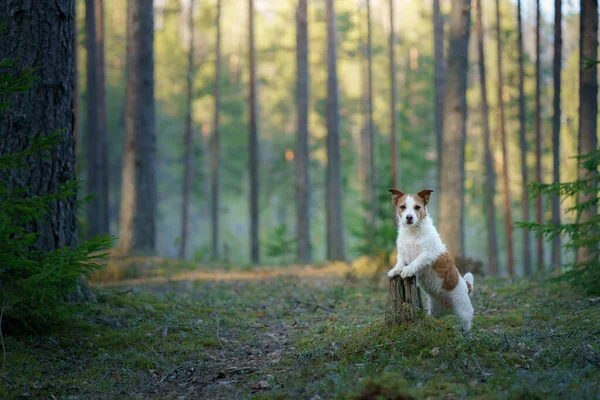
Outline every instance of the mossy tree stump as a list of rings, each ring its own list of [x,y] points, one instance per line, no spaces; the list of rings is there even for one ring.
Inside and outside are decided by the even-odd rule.
[[[411,277],[403,279],[399,276],[395,276],[388,280],[388,293],[386,309],[386,324],[388,327],[414,321],[419,318],[423,313],[423,304],[421,294],[416,281],[416,277]]]

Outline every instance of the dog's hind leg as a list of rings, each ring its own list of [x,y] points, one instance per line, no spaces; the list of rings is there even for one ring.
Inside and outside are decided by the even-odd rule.
[[[435,318],[439,318],[445,315],[447,311],[447,309],[443,303],[437,299],[432,297],[433,296],[428,296],[427,310],[429,315]]]
[[[471,329],[471,323],[473,316],[474,310],[467,294],[465,292],[465,296],[454,300],[452,309],[454,314],[458,317],[462,328],[467,331]]]

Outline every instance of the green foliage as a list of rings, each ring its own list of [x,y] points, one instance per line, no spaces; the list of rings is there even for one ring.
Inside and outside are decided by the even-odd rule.
[[[560,196],[562,201],[569,198],[580,199],[573,206],[566,209],[568,214],[574,215],[574,222],[557,225],[546,223],[541,224],[518,222],[517,226],[529,229],[535,232],[538,237],[542,236],[550,240],[559,235],[568,238],[564,246],[568,251],[575,252],[583,248],[587,255],[583,260],[576,261],[565,265],[569,270],[564,274],[564,278],[579,286],[584,287],[591,294],[600,294],[600,263],[599,259],[600,253],[600,216],[596,213],[589,217],[582,220],[581,218],[584,213],[597,209],[599,200],[598,191],[600,184],[600,176],[597,171],[600,164],[600,149],[595,151],[577,158],[580,166],[587,174],[576,181],[554,184],[534,183],[530,185],[532,189],[532,197],[541,196]]]
[[[94,254],[108,248],[112,242],[112,238],[108,236],[100,236],[78,247],[66,247],[47,252],[36,248],[37,235],[31,231],[31,226],[43,221],[51,210],[52,205],[59,201],[75,196],[79,183],[75,181],[68,182],[55,193],[51,193],[41,196],[30,196],[28,187],[10,187],[8,177],[11,172],[27,167],[27,160],[33,157],[46,157],[48,152],[62,139],[62,132],[56,131],[47,136],[34,139],[29,148],[21,152],[0,157],[0,261],[0,304],[4,318],[29,328],[59,320],[68,314],[67,297],[77,288],[78,280],[82,275],[89,276],[92,271],[101,267],[95,260],[103,258],[106,254]],[[34,79],[32,70],[13,74],[16,65],[16,61],[0,61],[0,94],[3,96],[7,94],[26,90]],[[10,104],[3,102],[0,107],[4,109]]]
[[[273,258],[279,262],[289,263],[292,262],[295,256],[296,248],[296,241],[293,234],[288,233],[287,224],[279,224],[269,236],[269,240],[265,244],[266,255],[271,258]]]

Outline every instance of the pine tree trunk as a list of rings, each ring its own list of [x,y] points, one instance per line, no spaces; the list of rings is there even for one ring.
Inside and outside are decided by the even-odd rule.
[[[553,107],[553,118],[552,122],[553,126],[553,183],[557,185],[560,181],[560,139],[561,117],[561,74],[562,52],[562,0],[555,0],[554,42],[553,80],[554,82]],[[561,257],[560,251],[561,243],[561,239],[559,234],[552,240],[552,265],[556,274],[560,273]],[[552,196],[552,222],[555,226],[561,224],[560,211],[560,200],[559,196]]]
[[[497,98],[499,110],[498,121],[498,128],[500,135],[502,151],[502,171],[503,179],[504,215],[507,250],[507,262],[508,272],[511,277],[515,272],[514,260],[513,237],[512,216],[509,183],[509,166],[507,144],[507,136],[505,126],[505,113],[503,95],[504,86],[503,81],[502,58],[502,46],[500,8],[500,1],[496,0],[496,25],[497,47],[498,90],[498,94]]]
[[[328,157],[326,186],[327,242],[327,260],[345,260],[344,237],[342,185],[339,122],[339,94],[337,72],[336,18],[334,0],[326,0],[327,42],[327,68],[328,72],[327,91],[327,153]]]
[[[377,191],[375,161],[375,131],[373,117],[373,71],[372,48],[372,31],[371,0],[366,0],[367,12],[367,85],[368,93],[367,97],[368,101],[367,106],[367,130],[368,134],[367,147],[368,155],[366,161],[368,161],[368,174],[367,178],[368,202],[368,237],[370,241],[374,241],[377,214],[376,211]]]
[[[535,152],[536,166],[535,170],[536,178],[536,182],[542,183],[541,158],[542,137],[541,126],[541,71],[540,34],[541,13],[540,4],[540,0],[536,0],[536,57],[535,68],[536,88],[535,99],[536,103],[535,116],[535,131],[536,137]],[[544,267],[544,260],[543,239],[540,235],[536,240],[538,271],[543,271]],[[543,213],[542,196],[536,196],[536,223],[541,224],[543,219]]]
[[[488,265],[488,271],[489,275],[494,276],[498,274],[497,259],[497,249],[496,220],[494,200],[495,194],[495,183],[496,179],[495,174],[494,159],[492,155],[490,140],[489,111],[487,96],[486,69],[485,64],[484,39],[482,25],[482,0],[476,0],[477,16],[476,22],[477,44],[479,59],[479,73],[481,92],[481,107],[483,131],[485,172],[486,180],[486,200],[487,228],[488,232],[487,239]]]
[[[529,201],[527,155],[526,124],[526,115],[524,85],[524,56],[522,26],[521,5],[521,0],[518,0],[517,5],[518,33],[518,56],[519,78],[519,136],[521,152],[521,174],[522,178],[521,207],[521,219],[525,222],[529,222]],[[523,262],[525,275],[531,275],[532,271],[531,263],[530,234],[527,229],[523,229]]]
[[[79,58],[78,51],[78,33],[76,11],[74,15],[73,42],[73,115],[74,113],[73,132],[74,144],[75,162],[74,169],[76,178],[78,175],[78,171],[79,145],[80,139],[78,123],[79,123],[79,99],[78,76],[78,62]]]
[[[188,12],[189,49],[188,56],[187,93],[187,108],[185,124],[185,138],[184,171],[182,215],[181,234],[181,241],[179,249],[179,259],[186,259],[189,236],[189,218],[190,198],[193,176],[193,162],[192,158],[193,152],[193,87],[195,74],[194,53],[194,38],[195,34],[194,29],[194,0],[190,0]]]
[[[215,76],[214,99],[214,117],[213,136],[211,142],[211,215],[211,227],[212,245],[211,256],[213,260],[219,259],[219,196],[220,192],[219,179],[220,160],[219,156],[220,136],[220,106],[221,100],[220,96],[221,66],[221,0],[217,0],[216,41]]]
[[[297,262],[305,264],[309,264],[312,260],[312,248],[310,232],[310,189],[309,162],[310,158],[308,128],[309,106],[309,74],[308,51],[308,0],[299,0],[296,14],[297,40],[296,66],[297,70],[297,87],[296,96],[297,112],[297,139],[295,160],[296,164],[296,200],[297,222]]]
[[[444,62],[444,29],[443,20],[440,9],[440,0],[433,0],[434,46],[435,70],[435,127],[436,143],[438,166],[438,185],[441,178],[441,172],[443,149],[443,123],[444,113],[443,115],[444,99],[445,67]],[[440,205],[438,200],[438,209],[437,216],[439,216],[439,209]]]
[[[28,169],[11,171],[7,183],[10,188],[29,187],[29,196],[41,196],[57,192],[62,185],[75,178],[74,168],[75,164],[74,115],[74,54],[75,0],[57,0],[53,1],[13,2],[0,6],[0,20],[6,25],[0,34],[0,60],[17,59],[22,68],[37,68],[35,74],[38,78],[29,90],[7,96],[12,106],[0,114],[0,156],[22,152],[30,146],[33,139],[47,136],[56,130],[64,130],[60,143],[44,157],[31,157],[28,162]],[[34,247],[43,252],[77,244],[76,196],[53,202],[47,218],[31,225],[29,230],[39,235]]]
[[[597,64],[586,65],[587,60],[598,61],[598,0],[581,0],[580,6],[581,10],[580,23],[580,76],[579,99],[580,103],[579,114],[579,140],[578,151],[579,155],[587,154],[598,149],[597,130],[598,87]],[[589,220],[597,215],[597,207],[595,206],[581,214],[579,222],[582,223]],[[577,252],[577,261],[582,262],[587,260],[590,256],[587,249],[583,248]],[[598,194],[592,193],[588,195],[580,195],[578,199],[579,203],[594,199]],[[590,178],[586,169],[580,168],[578,172],[578,179]],[[594,174],[599,173],[595,170]]]
[[[397,188],[399,184],[398,179],[398,167],[397,163],[398,158],[397,151],[397,110],[396,101],[397,97],[396,80],[396,69],[395,48],[396,44],[395,29],[394,0],[389,0],[390,16],[389,56],[390,82],[390,140],[391,160],[390,164],[391,172],[391,188]]]
[[[250,118],[250,130],[249,134],[250,150],[250,221],[250,235],[251,259],[252,263],[257,264],[260,262],[259,233],[259,146],[257,120],[256,87],[256,64],[254,42],[254,0],[248,0],[249,10],[249,54],[250,76],[250,94],[249,98]]]
[[[109,137],[107,127],[107,107],[106,84],[106,66],[105,55],[104,26],[104,0],[95,0],[96,32],[96,37],[98,60],[98,109],[99,127],[98,126],[100,153],[98,159],[100,163],[100,170],[101,174],[99,183],[100,209],[101,215],[99,219],[101,231],[101,235],[110,233],[110,225],[109,184],[110,180],[109,149]]]
[[[447,61],[447,75],[444,100],[443,143],[444,152],[453,157],[442,157],[442,167],[440,183],[440,200],[439,231],[450,253],[457,257],[462,256],[464,188],[464,150],[466,138],[466,97],[471,4],[471,0],[452,0],[452,10],[450,16],[450,43]]]
[[[155,251],[157,193],[156,180],[156,137],[154,87],[154,53],[153,0],[128,0],[127,47],[126,127],[125,149],[123,159],[119,244],[119,251],[123,254],[129,254],[134,252],[151,253]]]

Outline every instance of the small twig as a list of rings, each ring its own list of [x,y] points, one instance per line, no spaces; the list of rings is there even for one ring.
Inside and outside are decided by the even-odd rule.
[[[223,345],[219,334],[220,330],[220,317],[217,317],[216,324],[216,332],[217,340],[219,344],[220,347],[223,348]]]
[[[296,303],[301,304],[308,306],[314,306],[316,311],[317,309],[321,309],[330,312],[335,312],[333,309],[326,307],[320,305],[314,297],[314,295],[313,294],[314,303],[315,304],[298,299],[296,296],[293,295],[289,289],[282,280],[282,284],[284,288],[287,292],[288,294]]]
[[[392,345],[396,343],[395,341],[391,341],[391,342],[386,343],[372,346],[372,347],[368,349],[358,350],[353,352],[345,353],[348,354],[355,354],[368,351],[374,349],[372,348],[376,348],[388,346]]]
[[[3,304],[1,309],[0,312],[0,341],[2,346],[3,358],[2,365],[2,369],[5,370],[6,366],[6,352],[2,331],[2,324],[3,314],[5,309],[5,305]]]

